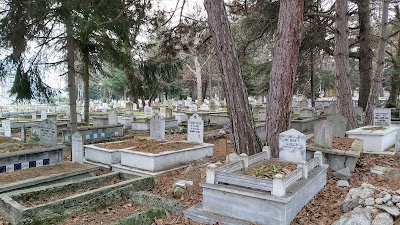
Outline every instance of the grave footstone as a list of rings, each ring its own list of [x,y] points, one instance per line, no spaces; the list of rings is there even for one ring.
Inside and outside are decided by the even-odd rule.
[[[4,131],[4,136],[7,137],[11,137],[11,124],[10,120],[2,120],[2,127]]]
[[[390,126],[391,124],[391,109],[389,108],[375,108],[373,112],[373,125],[376,126]]]
[[[47,111],[46,110],[42,110],[41,113],[41,120],[43,120],[47,119]]]
[[[334,135],[334,125],[326,120],[321,120],[323,121],[316,122],[314,125],[314,146],[330,149],[332,148],[333,139]]]
[[[53,120],[46,119],[42,121],[37,125],[32,127],[32,133],[33,135],[38,137],[40,142],[41,143],[47,145],[56,145],[57,143],[57,124],[52,121]]]
[[[112,111],[108,114],[108,124],[111,125],[117,125],[118,123],[118,113],[114,110]]]
[[[83,164],[84,162],[84,144],[83,137],[81,133],[77,131],[78,132],[73,133],[72,136],[71,144],[72,152],[72,161],[75,162]]]
[[[327,117],[327,121],[333,124],[334,126],[334,137],[344,137],[347,129],[347,118],[339,114],[335,114]]]
[[[150,137],[157,140],[165,140],[165,118],[159,114],[157,113],[151,118],[150,123]]]
[[[279,134],[279,159],[286,161],[293,162],[305,161],[306,159],[306,136],[302,133],[294,129],[290,129],[290,130],[283,132]]]
[[[187,140],[188,142],[203,143],[204,129],[204,123],[201,117],[196,113],[189,118],[187,125],[188,123],[187,136]]]

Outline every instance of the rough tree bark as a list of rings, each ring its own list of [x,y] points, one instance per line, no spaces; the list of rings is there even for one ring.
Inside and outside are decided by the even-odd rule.
[[[369,96],[365,113],[365,118],[364,125],[368,125],[372,123],[373,119],[373,110],[376,106],[378,101],[379,93],[381,89],[382,85],[382,80],[384,65],[384,57],[386,44],[387,34],[388,13],[389,5],[389,0],[384,0],[383,3],[381,23],[381,32],[380,36],[378,52],[377,65],[376,70],[371,83],[371,91]]]
[[[238,59],[236,51],[234,47],[233,39],[230,28],[225,7],[223,0],[205,0],[204,3],[208,16],[208,21],[212,34],[212,38],[214,43],[214,47],[217,57],[227,101],[228,112],[231,122],[231,131],[234,139],[235,151],[238,153],[245,153],[251,155],[261,151],[261,145],[259,139],[256,134],[255,125],[250,107],[248,101],[248,96],[246,88],[243,81]]]
[[[398,75],[394,75],[393,73],[391,81],[391,88],[389,98],[386,104],[387,109],[388,108],[397,107],[398,87],[399,83],[398,79]],[[400,70],[400,65],[399,65],[397,60],[400,58],[400,33],[398,36],[397,49],[396,54],[396,58],[392,59],[395,70],[398,71]],[[398,5],[395,6],[396,16],[397,19],[400,23],[400,10]]]
[[[311,106],[314,107],[315,107],[315,93],[314,74],[314,51],[315,50],[311,49],[310,56],[310,75],[311,91]]]
[[[371,82],[372,72],[373,52],[371,48],[371,17],[370,0],[359,0],[355,2],[358,4],[359,27],[359,39],[360,43],[359,58],[359,69],[360,85],[358,105],[365,110],[367,103],[368,97],[370,93]]]
[[[356,117],[353,109],[352,100],[351,89],[349,75],[349,52],[348,35],[349,31],[348,24],[348,17],[347,13],[348,7],[348,0],[337,0],[335,6],[336,10],[335,35],[335,52],[334,56],[335,64],[335,79],[337,103],[336,104],[338,113],[342,115],[348,119],[347,129],[353,129],[357,127]]]
[[[88,123],[89,121],[89,82],[90,74],[89,74],[90,58],[89,53],[86,48],[85,51],[83,53],[83,58],[84,64],[82,76],[83,86],[83,91],[84,109],[84,122]]]
[[[278,157],[279,153],[279,134],[284,131],[288,130],[290,127],[290,122],[293,93],[293,89],[297,67],[298,57],[300,42],[301,27],[302,23],[304,2],[303,0],[281,0],[280,5],[278,23],[278,28],[270,76],[267,113],[267,142],[271,149],[274,157]]]
[[[75,82],[74,53],[74,38],[72,34],[72,28],[67,24],[67,53],[68,81],[69,100],[70,110],[70,114],[71,130],[73,134],[77,129],[77,120],[76,103]]]

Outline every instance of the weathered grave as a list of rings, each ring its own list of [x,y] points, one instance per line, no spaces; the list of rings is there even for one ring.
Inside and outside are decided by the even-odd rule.
[[[150,121],[150,137],[157,140],[165,140],[165,118],[159,114],[157,112],[152,118]]]
[[[146,105],[145,104],[144,109],[145,116],[152,116],[153,112],[152,108]]]
[[[322,120],[314,124],[314,145],[318,147],[326,148],[331,149],[332,147],[333,140],[334,134],[334,125],[326,120]]]
[[[197,112],[198,110],[198,106],[196,104],[193,104],[189,105],[189,111],[192,112]]]
[[[109,125],[114,125],[118,124],[118,113],[114,110],[112,111],[108,114],[108,121]]]
[[[266,121],[266,108],[261,108],[258,112],[258,121]]]
[[[41,120],[43,120],[47,119],[47,111],[46,110],[42,110],[41,113]]]
[[[347,129],[347,118],[339,114],[334,114],[327,117],[327,121],[328,121],[334,125],[334,137],[344,137]]]
[[[308,106],[308,103],[306,99],[302,99],[304,100],[301,100],[300,105],[300,107],[305,108],[309,107]]]
[[[130,116],[133,114],[134,106],[133,108],[133,104],[132,102],[128,102],[127,101],[126,106],[125,114]]]
[[[53,120],[46,119],[42,121],[39,124],[32,127],[32,135],[37,137],[42,144],[51,145],[56,145],[57,143],[57,124],[52,121]]]
[[[72,161],[75,162],[84,164],[84,144],[83,137],[81,133],[77,131],[78,132],[73,133],[72,136],[71,146],[72,150]]]
[[[26,128],[24,124],[21,129],[21,142],[24,143],[26,142]]]
[[[77,114],[77,123],[81,123],[82,121],[82,115],[78,113]]]
[[[290,130],[283,132],[279,134],[279,159],[287,161],[294,162],[305,161],[306,159],[306,136],[302,133],[294,129],[290,129]]]
[[[329,115],[338,113],[337,112],[336,103],[334,102],[332,103],[328,106],[328,107],[324,109],[324,114]]]
[[[302,109],[300,112],[300,117],[303,118],[310,118],[314,117],[314,110],[312,109],[304,108],[306,109]]]
[[[204,127],[204,123],[201,117],[196,113],[189,118],[188,122],[187,137],[187,141],[190,142],[203,143]]]
[[[10,120],[2,120],[2,127],[4,132],[4,136],[7,137],[11,137],[11,124]]]
[[[373,125],[376,126],[390,126],[391,124],[391,109],[387,108],[375,108],[373,112]]]

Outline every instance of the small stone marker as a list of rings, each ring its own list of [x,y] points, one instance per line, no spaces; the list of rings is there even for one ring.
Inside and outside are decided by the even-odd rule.
[[[219,139],[218,144],[218,150],[221,155],[226,156],[228,154],[227,145],[227,139]]]
[[[203,143],[204,129],[204,123],[201,117],[196,113],[189,118],[187,125],[188,123],[187,136],[187,140],[188,142]]]
[[[51,120],[47,119],[44,120],[39,123],[39,124],[32,128],[32,133],[38,136],[40,140],[40,143],[47,145],[56,145],[57,143],[57,124]]]
[[[82,115],[78,113],[77,116],[77,123],[81,123],[82,121]]]
[[[312,109],[302,109],[300,112],[300,118],[310,118],[314,117],[314,110]]]
[[[37,119],[37,115],[36,112],[34,113],[32,113],[32,120],[36,120]]]
[[[152,108],[146,105],[145,104],[144,109],[145,116],[152,116],[153,112],[152,113]]]
[[[333,140],[334,134],[333,136],[334,130],[334,125],[329,122],[325,120],[321,120],[323,121],[316,122],[314,125],[314,145],[318,147],[326,148],[327,149],[331,149],[332,147]]]
[[[306,136],[302,133],[294,129],[290,129],[290,130],[283,132],[279,134],[279,159],[286,161],[293,162],[305,161],[306,159]]]
[[[376,126],[390,126],[391,124],[391,109],[387,108],[375,108],[373,112],[373,125]]]
[[[114,110],[112,111],[108,114],[108,124],[111,125],[117,125],[118,123],[118,113]]]
[[[42,110],[41,113],[41,120],[43,120],[47,119],[47,111],[46,110]]]
[[[344,137],[347,129],[347,118],[339,114],[335,114],[327,117],[327,121],[333,124],[334,126],[334,137]]]
[[[131,116],[133,113],[133,107],[134,109],[133,104],[132,102],[128,102],[127,101],[126,106],[125,114]]]
[[[73,133],[72,136],[71,144],[72,150],[72,162],[82,163],[83,165],[84,161],[84,144],[83,137],[81,133],[77,131],[78,132]]]
[[[7,137],[11,137],[11,124],[10,120],[2,120],[2,127],[4,131],[4,136]]]
[[[236,153],[232,153],[226,156],[226,161],[224,162],[228,163],[231,163],[236,162],[241,160],[241,157]]]
[[[306,99],[302,99],[304,100],[301,100],[300,105],[300,107],[305,108],[309,107],[308,106],[308,103]]]
[[[21,128],[21,142],[24,143],[26,142],[26,128],[24,124]]]
[[[197,112],[198,110],[198,106],[196,104],[193,104],[189,105],[189,111],[192,112]]]
[[[266,121],[266,108],[261,108],[258,112],[258,121]]]
[[[159,114],[157,113],[151,118],[150,123],[150,137],[157,140],[165,140],[165,118]]]

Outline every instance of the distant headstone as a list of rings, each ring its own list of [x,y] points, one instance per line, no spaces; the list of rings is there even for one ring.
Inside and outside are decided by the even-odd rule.
[[[117,125],[118,123],[118,113],[114,110],[112,111],[108,114],[108,121],[109,125]]]
[[[333,140],[334,134],[334,125],[326,120],[321,120],[323,121],[316,122],[314,125],[314,145],[318,147],[326,148],[327,149],[331,149],[332,147]]]
[[[144,109],[145,116],[152,116],[153,112],[152,113],[152,108],[146,105],[145,104]]]
[[[300,107],[305,108],[309,107],[308,106],[308,103],[306,99],[302,99],[304,100],[301,100],[300,105]]]
[[[363,108],[358,106],[354,108],[357,118],[360,118],[360,120],[363,115]]]
[[[83,137],[81,133],[77,131],[78,132],[73,133],[72,136],[71,144],[72,152],[72,162],[82,163],[83,165],[84,161],[84,144]]]
[[[300,118],[310,118],[314,117],[314,110],[312,109],[304,108],[306,109],[302,109],[300,112]]]
[[[373,125],[376,126],[390,126],[391,124],[391,109],[389,108],[375,108],[373,112]]]
[[[188,123],[187,136],[187,140],[188,142],[203,143],[204,129],[204,123],[201,117],[196,113],[189,118],[187,125]]]
[[[210,106],[208,104],[204,103],[200,106],[199,110],[202,111],[210,111]]]
[[[226,159],[225,163],[231,163],[239,161],[242,159],[237,153],[232,153],[226,156]]]
[[[43,120],[47,119],[47,111],[46,110],[42,110],[41,113],[41,120]]]
[[[125,114],[131,116],[133,113],[134,107],[132,102],[127,102],[126,105],[126,109]]]
[[[49,145],[56,145],[57,143],[57,124],[51,120],[47,119],[43,120],[39,124],[32,127],[32,135],[37,136],[42,144]]]
[[[196,104],[193,104],[189,105],[189,111],[192,112],[197,112],[198,110],[198,106]]]
[[[157,140],[165,140],[165,118],[159,114],[157,113],[151,118],[150,123],[150,137]]]
[[[11,137],[11,124],[10,120],[2,120],[2,127],[4,131],[4,136],[7,137]]]
[[[258,121],[266,121],[266,108],[260,108],[258,112]]]
[[[32,113],[32,120],[36,120],[37,119],[37,115],[36,112],[34,113]]]
[[[24,124],[21,128],[21,142],[24,143],[26,142],[26,128]]]
[[[293,107],[293,114],[297,114],[295,115],[300,116],[300,113],[302,109],[301,107]]]
[[[82,121],[82,115],[78,113],[77,116],[77,123],[81,123]]]
[[[166,108],[165,113],[165,118],[172,118],[173,116],[173,112],[172,108]]]
[[[283,132],[279,134],[279,159],[286,161],[294,162],[305,161],[306,159],[306,136],[302,133],[294,129],[290,129],[290,130]]]
[[[397,132],[395,140],[395,150],[396,154],[400,154],[400,129],[398,129]]]
[[[165,118],[167,118],[166,113],[166,107],[160,107],[159,109],[160,115],[161,115]]]
[[[328,106],[328,107],[324,109],[324,114],[329,115],[338,113],[337,112],[336,103],[334,102],[332,103]]]
[[[335,115],[329,115],[326,120],[334,125],[334,137],[344,137],[347,130],[347,118],[339,114],[333,114]]]

